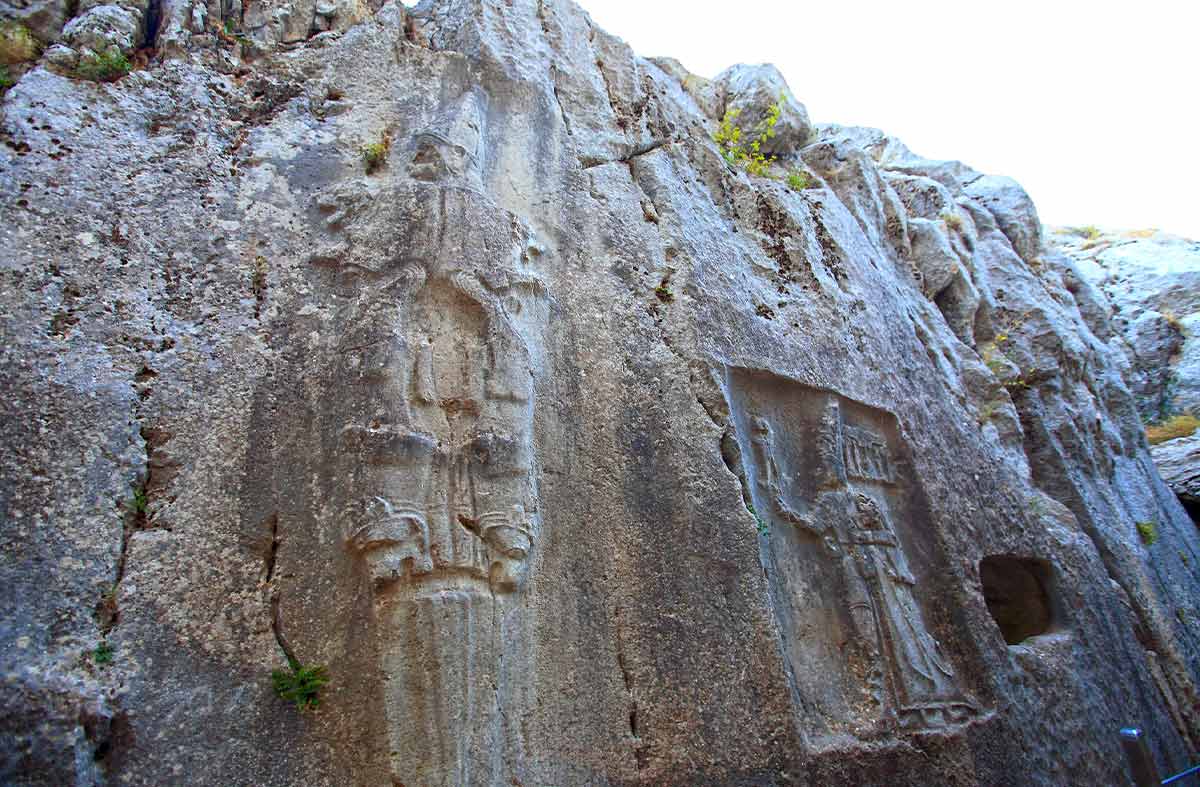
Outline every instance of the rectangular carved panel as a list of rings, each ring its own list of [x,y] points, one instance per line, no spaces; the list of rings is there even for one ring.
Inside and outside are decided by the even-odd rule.
[[[966,722],[978,713],[930,621],[930,583],[920,579],[936,569],[928,514],[894,415],[835,394],[763,372],[737,369],[729,371],[726,383],[749,496],[767,528],[763,549],[784,650],[804,726],[812,738],[876,738],[911,731],[940,729]]]

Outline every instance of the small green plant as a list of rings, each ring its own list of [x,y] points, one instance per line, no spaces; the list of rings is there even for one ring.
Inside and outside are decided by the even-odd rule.
[[[16,80],[12,77],[7,65],[0,64],[0,96],[15,84]]]
[[[1007,369],[1011,359],[1000,349],[1000,345],[1008,338],[1005,334],[999,334],[993,341],[985,343],[981,349],[981,358],[986,366],[993,375],[998,377]]]
[[[81,57],[75,69],[74,75],[78,78],[98,82],[113,82],[128,74],[133,67],[124,54],[115,50],[108,50],[103,52]]]
[[[138,515],[146,513],[147,509],[148,501],[147,495],[144,487],[140,486],[133,490],[133,494],[128,505],[129,510]]]
[[[963,224],[962,218],[955,212],[947,210],[939,216],[949,229],[955,231],[961,231]]]
[[[664,303],[674,302],[675,296],[673,292],[670,288],[668,279],[664,277],[654,291],[657,298]]]
[[[1186,625],[1187,618],[1185,608],[1177,608],[1176,613],[1176,617],[1181,625]]]
[[[1027,502],[1030,514],[1039,517],[1046,513],[1044,504],[1041,497],[1037,495],[1030,495]]]
[[[114,649],[106,642],[102,641],[92,652],[92,658],[94,663],[98,665],[107,665],[113,662],[114,656]]]
[[[772,156],[768,157],[762,153],[762,145],[776,135],[775,128],[781,114],[783,95],[769,107],[766,116],[753,128],[751,140],[747,144],[743,140],[743,130],[735,123],[741,113],[741,109],[727,109],[712,140],[717,143],[722,155],[729,165],[743,169],[752,176],[766,176],[776,157]]]
[[[756,523],[756,529],[760,535],[766,535],[770,532],[768,526],[762,517],[756,513],[755,507],[751,504],[747,504],[747,510],[754,516]]]
[[[319,690],[330,681],[325,667],[320,665],[303,665],[295,659],[288,656],[289,671],[274,669],[271,674],[273,688],[277,695],[286,701],[293,702],[300,711],[316,709],[319,705]]]
[[[991,373],[998,378],[1008,370],[1010,365],[1018,367],[1018,377],[1001,380],[1002,385],[1011,392],[1030,387],[1031,382],[1021,370],[1020,365],[1003,347],[1011,342],[1011,334],[1020,329],[1031,312],[1026,312],[1020,315],[1012,316],[1000,325],[992,340],[983,344],[980,349],[980,357]]]
[[[1147,440],[1152,446],[1170,440],[1190,436],[1200,428],[1200,419],[1190,414],[1179,414],[1166,419],[1159,423],[1148,425],[1146,429]]]
[[[1182,336],[1186,336],[1187,332],[1176,312],[1170,309],[1162,309],[1160,313],[1164,320],[1171,329]]]
[[[799,191],[814,188],[819,188],[819,184],[806,172],[802,170],[794,169],[789,172],[786,180],[787,184],[792,190]]]
[[[1146,521],[1141,521],[1136,523],[1136,528],[1140,539],[1145,546],[1152,546],[1157,540],[1158,535],[1156,522],[1151,519]]]
[[[361,152],[367,175],[371,174],[378,170],[386,161],[390,148],[390,136],[385,133],[381,135],[378,141],[362,146]]]
[[[0,22],[0,63],[7,64],[15,64],[36,59],[39,55],[42,48],[40,43],[25,25],[14,21]]]

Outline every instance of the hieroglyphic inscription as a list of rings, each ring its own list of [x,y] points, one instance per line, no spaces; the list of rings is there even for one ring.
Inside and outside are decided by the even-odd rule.
[[[844,462],[847,474],[851,478],[890,484],[895,482],[895,473],[890,460],[887,444],[883,438],[867,429],[843,423],[842,429]]]

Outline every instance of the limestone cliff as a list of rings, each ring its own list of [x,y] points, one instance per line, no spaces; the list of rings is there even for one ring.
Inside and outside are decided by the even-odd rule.
[[[737,67],[708,83],[668,60],[645,61],[564,0],[430,0],[421,5],[170,1],[78,6],[36,0],[12,9],[48,47],[3,97],[0,161],[3,404],[0,779],[11,784],[506,785],[1062,784],[1127,782],[1117,728],[1143,725],[1164,771],[1196,757],[1200,549],[1195,528],[1154,469],[1102,299],[1063,254],[1047,250],[1033,204],[1014,181],[919,157],[877,130],[814,125],[774,69]],[[728,107],[752,130],[781,95],[769,178],[732,166],[712,138]],[[318,710],[302,711],[275,696],[269,674],[291,663],[327,667]]]
[[[1196,521],[1200,521],[1200,434],[1191,433],[1200,414],[1200,243],[1154,230],[1107,232],[1095,227],[1059,228],[1048,237],[1052,244],[1075,261],[1082,274],[1106,296],[1115,331],[1110,340],[1128,383],[1137,400],[1141,416],[1155,434],[1151,452],[1163,476]]]

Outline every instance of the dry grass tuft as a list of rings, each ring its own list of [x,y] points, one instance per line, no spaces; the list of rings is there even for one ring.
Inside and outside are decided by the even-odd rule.
[[[1174,439],[1191,436],[1200,426],[1200,418],[1189,414],[1180,414],[1172,417],[1160,423],[1147,426],[1146,431],[1147,438],[1150,444],[1154,445]]]

